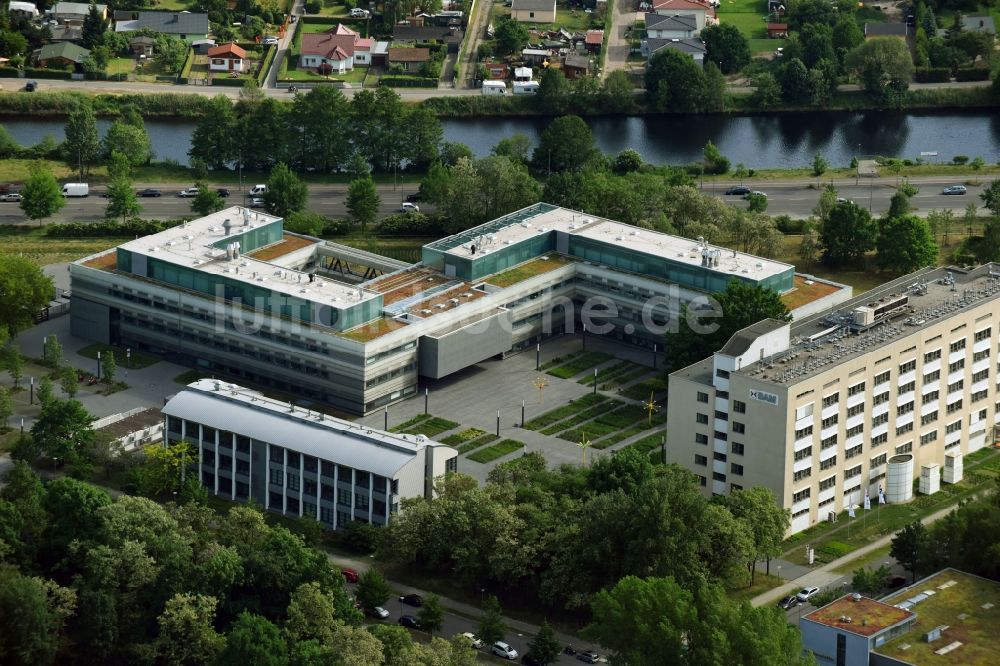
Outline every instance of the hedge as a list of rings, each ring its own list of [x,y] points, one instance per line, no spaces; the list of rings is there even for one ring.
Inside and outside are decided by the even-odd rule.
[[[110,219],[99,222],[91,223],[74,222],[62,224],[51,224],[46,226],[46,235],[53,237],[74,237],[79,238],[144,236],[154,234],[181,224],[186,221],[182,219],[162,220],[147,220],[134,218],[124,223],[116,220]]]
[[[187,118],[197,118],[205,116],[210,109],[211,98],[207,96],[171,93],[133,93],[89,95],[85,93],[68,91],[50,92],[41,91],[32,94],[0,95],[0,114],[21,115],[66,116],[82,101],[91,100],[96,117],[118,117],[125,106],[133,106],[142,117],[165,116]]]
[[[0,70],[0,78],[17,78],[19,74],[19,70],[14,68],[6,67],[2,67]]]
[[[430,216],[420,213],[403,213],[385,218],[377,227],[377,234],[381,236],[417,236],[440,237],[447,235],[444,225],[444,219],[440,216]]]
[[[39,68],[24,68],[25,78],[30,79],[36,78],[41,79],[53,79],[70,80],[72,77],[72,72],[59,70],[54,70]]]
[[[194,62],[195,52],[194,47],[189,47],[186,58],[179,75],[180,80],[181,79],[187,80]]]
[[[915,81],[919,83],[927,83],[946,82],[950,81],[951,75],[950,69],[946,68],[924,68],[915,70]]]
[[[390,87],[429,87],[436,88],[438,85],[438,79],[433,77],[399,76],[386,75],[381,78],[379,84]]]
[[[987,68],[976,67],[978,68],[959,68],[956,72],[956,81],[984,81],[989,79],[990,70]]]
[[[265,83],[269,69],[275,57],[277,51],[277,47],[272,45],[267,47],[263,60],[255,78],[259,86],[263,87]]]
[[[240,78],[212,78],[212,86],[242,87],[244,84],[246,79]]]

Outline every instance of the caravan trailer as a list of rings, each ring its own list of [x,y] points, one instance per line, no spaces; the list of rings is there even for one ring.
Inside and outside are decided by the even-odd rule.
[[[482,95],[499,95],[501,96],[506,95],[507,91],[506,83],[502,81],[484,81],[482,85]]]

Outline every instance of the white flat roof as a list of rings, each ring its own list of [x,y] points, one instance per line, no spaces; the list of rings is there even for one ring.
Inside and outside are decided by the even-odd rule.
[[[555,230],[660,257],[676,262],[727,275],[744,275],[757,279],[763,279],[794,269],[791,265],[707,244],[703,248],[719,252],[718,266],[702,266],[702,247],[694,240],[641,228],[563,208],[558,207],[523,219],[484,235],[482,246],[476,248],[476,254],[472,255],[469,241],[446,250],[450,254],[467,258],[497,251],[543,233]]]
[[[273,399],[241,386],[210,379],[203,379],[192,383],[169,400],[162,409],[163,414],[196,422],[218,429],[229,431],[330,461],[392,478],[424,448],[439,444],[418,435],[402,435],[374,429]]]
[[[247,230],[278,221],[279,217],[237,206],[233,206],[161,232],[124,243],[118,247],[130,252],[204,272],[255,285],[285,295],[342,309],[377,297],[378,293],[327,279],[315,275],[311,284],[308,273],[282,267],[241,254],[238,259],[228,260],[226,250],[211,245],[227,237],[223,224],[228,219],[231,223],[231,236],[235,237]]]

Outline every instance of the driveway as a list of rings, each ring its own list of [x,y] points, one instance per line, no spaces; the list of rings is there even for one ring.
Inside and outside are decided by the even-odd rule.
[[[628,70],[627,61],[630,48],[626,32],[641,15],[634,10],[634,0],[613,0],[611,6],[612,15],[611,20],[611,32],[608,38],[607,48],[603,72],[604,77],[617,70]]]

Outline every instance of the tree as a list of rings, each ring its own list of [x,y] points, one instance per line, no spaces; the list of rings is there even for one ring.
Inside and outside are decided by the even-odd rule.
[[[618,153],[614,159],[613,166],[615,173],[621,175],[638,171],[642,168],[644,162],[640,153],[633,149],[625,149]]]
[[[810,263],[814,262],[821,250],[820,234],[816,230],[811,224],[804,227],[801,242],[798,251],[799,258],[804,262]]]
[[[529,39],[528,29],[522,22],[509,19],[500,21],[495,30],[494,36],[496,43],[496,47],[499,55],[507,55],[513,53],[519,53]]]
[[[849,52],[844,65],[857,76],[862,86],[875,101],[882,103],[898,104],[902,102],[901,93],[905,92],[913,75],[914,66],[907,44],[901,40],[889,37],[878,37],[866,41]]]
[[[33,325],[35,316],[52,298],[54,291],[52,279],[44,274],[38,266],[26,258],[9,254],[0,254],[0,342]]]
[[[381,202],[374,181],[369,176],[353,180],[349,186],[346,207],[355,222],[360,226],[362,234],[366,233],[367,226],[374,223]]]
[[[940,211],[934,209],[929,212],[927,218],[928,224],[932,232],[935,236],[942,235],[944,245],[948,245],[948,238],[954,218],[954,212],[950,209],[944,209]]]
[[[568,107],[570,92],[570,85],[562,71],[558,69],[550,68],[545,71],[541,77],[536,95],[536,104],[541,112],[550,115],[559,115],[565,113]]]
[[[112,350],[106,350],[101,356],[101,360],[103,379],[107,384],[113,384],[117,370],[117,365],[114,353]]]
[[[15,665],[31,665],[52,663],[56,655],[59,640],[55,619],[48,606],[44,588],[40,580],[21,575],[14,567],[0,566],[0,616],[3,620],[4,631],[0,632],[0,661]]]
[[[869,212],[852,202],[839,203],[830,211],[829,218],[824,222],[821,234],[823,250],[823,262],[831,266],[840,266],[846,264],[856,264],[863,258],[864,254],[874,247],[877,234],[877,227]]]
[[[524,165],[528,164],[532,146],[532,142],[529,137],[521,133],[517,133],[502,139],[491,149],[491,154],[506,157],[513,162],[519,163]],[[444,164],[450,166],[457,163],[457,159],[449,163],[443,160]],[[474,158],[470,149],[469,154],[464,156],[471,160]]]
[[[237,129],[237,124],[232,102],[225,95],[218,95],[209,102],[207,111],[198,122],[192,135],[191,144],[188,154],[193,159],[197,158],[217,169],[223,168],[231,161],[239,157],[234,139]],[[298,98],[294,104],[299,103]]]
[[[440,599],[437,595],[431,594],[424,600],[424,604],[419,610],[417,616],[421,629],[432,635],[441,629],[443,622],[443,610]]]
[[[673,49],[664,48],[654,54],[649,60],[644,77],[647,99],[652,109],[659,112],[671,112],[690,113],[702,110],[705,93],[705,71],[688,55]]]
[[[890,556],[897,560],[903,568],[911,573],[912,579],[915,582],[920,563],[919,558],[920,549],[926,538],[926,529],[920,521],[916,521],[905,526],[895,534],[891,541]]]
[[[809,103],[813,96],[812,82],[806,65],[799,58],[791,58],[786,61],[780,71],[780,81],[782,92],[782,98],[787,104],[796,105]]]
[[[767,210],[768,200],[765,194],[755,192],[751,192],[748,196],[748,203],[749,201],[748,210],[752,213],[762,213]]]
[[[854,15],[850,13],[841,12],[838,17],[832,31],[832,44],[833,48],[836,53],[847,53],[859,45],[864,41],[864,35]]]
[[[909,196],[904,191],[900,190],[891,196],[890,206],[886,214],[887,219],[892,219],[901,217],[907,214],[910,210]]]
[[[196,460],[191,444],[181,441],[166,447],[159,445],[151,445],[144,448],[145,462],[138,471],[139,484],[145,493],[152,496],[159,495],[166,495],[181,488],[181,471],[185,468],[189,461]]]
[[[20,352],[19,348],[15,345],[11,344],[6,351],[6,360],[7,368],[13,382],[14,387],[18,387],[20,381],[23,376],[24,364],[24,359]]]
[[[711,295],[718,307],[713,309],[713,314],[706,317],[707,313],[697,314],[689,310],[681,318],[676,332],[669,332],[666,337],[666,348],[673,359],[673,369],[684,367],[711,354],[722,347],[734,333],[763,319],[772,318],[788,322],[790,318],[787,308],[776,292],[768,288],[731,279],[725,291]]]
[[[290,214],[285,220],[283,227],[286,231],[316,237],[321,236],[329,223],[329,219],[319,214],[305,211],[301,211]]]
[[[107,28],[105,21],[95,4],[91,3],[88,14],[84,18],[82,28],[82,46],[87,49],[92,49],[101,43],[101,39]]]
[[[358,583],[355,593],[358,601],[364,610],[371,611],[374,607],[383,605],[392,595],[392,591],[381,572],[374,567],[370,567],[359,576]]]
[[[220,210],[225,207],[225,203],[223,199],[216,190],[206,186],[202,181],[196,184],[198,192],[191,200],[191,208],[194,213],[204,217]]]
[[[54,398],[54,387],[52,379],[48,375],[41,377],[36,393],[40,404],[43,404]]]
[[[759,109],[767,109],[776,107],[781,103],[782,95],[782,87],[771,72],[763,72],[753,77],[751,83],[754,88],[754,92],[752,96],[755,107]]]
[[[827,171],[828,163],[821,152],[816,152],[813,159],[812,168],[812,175],[815,177],[820,177]]]
[[[541,134],[539,143],[533,154],[533,162],[537,170],[551,172],[579,170],[594,154],[596,150],[593,134],[584,121],[578,116],[570,115],[554,119]]]
[[[72,367],[67,365],[59,369],[59,376],[60,386],[69,398],[73,400],[79,389],[79,382],[76,370]]]
[[[164,664],[181,666],[192,663],[211,663],[226,644],[226,638],[215,631],[213,624],[218,600],[214,597],[197,594],[176,594],[167,601],[163,611],[158,618],[159,632],[156,642],[157,653]]]
[[[470,147],[463,143],[459,142],[443,141],[440,145],[440,164],[447,166],[454,166],[460,158],[465,158],[471,160],[476,159]],[[518,139],[518,137],[522,137],[527,142],[527,146],[524,151],[525,156],[523,161],[527,162],[527,155],[531,147],[531,140],[523,134],[516,134],[508,139],[504,139],[493,148],[494,154],[501,154],[496,152],[505,141]],[[516,140],[512,146],[516,144]]]
[[[556,661],[559,657],[561,645],[546,618],[545,619],[536,635],[529,641],[528,646],[531,655],[540,663],[545,666]]]
[[[483,610],[484,612],[477,625],[476,636],[489,645],[504,638],[507,630],[503,617],[501,608],[498,599],[493,595],[491,595],[485,600]]]
[[[716,174],[726,174],[729,170],[730,164],[730,160],[724,156],[712,142],[708,140],[703,149],[703,161],[705,173]]]
[[[5,387],[0,387],[0,432],[6,432],[10,418],[14,412],[13,402],[12,401],[10,391]]]
[[[272,170],[267,183],[267,189],[264,195],[265,205],[272,214],[284,217],[293,212],[304,210],[308,192],[307,186],[283,163],[279,161]]]
[[[123,121],[115,121],[108,129],[102,141],[102,154],[107,159],[116,151],[125,155],[133,166],[148,164],[153,156],[148,133],[143,126],[138,127]]]
[[[117,178],[112,181],[107,190],[108,202],[105,215],[110,218],[121,216],[124,223],[129,216],[137,216],[143,209],[133,188],[131,180],[124,178]]]
[[[304,94],[295,95],[289,119],[290,126],[298,133],[300,141],[290,141],[290,149],[298,153],[297,166],[315,168],[320,171],[327,172],[346,166],[351,155],[350,126],[342,120],[349,116],[350,104],[339,89],[323,86],[319,86]]]
[[[79,169],[80,180],[84,181],[91,167],[99,157],[100,151],[100,144],[96,120],[90,101],[84,98],[70,111],[64,131],[65,137],[62,146],[64,158],[68,164],[75,166]]]
[[[60,186],[50,171],[38,163],[31,166],[31,171],[21,190],[23,197],[18,205],[29,219],[38,220],[40,225],[42,219],[49,217],[66,205],[66,201],[62,196]]]
[[[758,486],[734,493],[729,497],[728,508],[734,517],[745,522],[749,526],[752,537],[753,547],[752,558],[747,564],[752,586],[753,585],[756,561],[763,559],[767,561],[768,574],[770,559],[780,554],[782,541],[790,523],[790,511],[781,507],[777,502],[771,490],[765,487]]]
[[[605,76],[601,89],[604,107],[607,112],[626,114],[634,112],[635,108],[635,88],[631,78],[625,70],[616,70]]]
[[[64,359],[63,354],[63,348],[55,334],[51,334],[43,338],[43,355],[42,364],[49,368],[58,369],[62,364]]]
[[[72,400],[54,400],[42,405],[41,411],[31,430],[32,437],[43,452],[50,457],[69,462],[75,462],[91,443],[94,433],[91,425],[93,418],[79,401]]]
[[[978,219],[978,207],[974,202],[970,202],[966,205],[963,219],[966,223],[967,237],[973,237],[974,228]]]
[[[722,73],[729,74],[737,72],[750,62],[751,56],[748,40],[735,24],[727,23],[708,25],[703,29],[700,36],[705,46],[707,59],[717,64]]]
[[[862,594],[870,597],[874,597],[885,588],[886,582],[890,572],[889,567],[884,564],[875,569],[870,569],[866,567],[862,567],[853,571],[852,586],[855,590]]]
[[[278,627],[264,617],[243,611],[232,624],[226,637],[226,644],[219,656],[219,663],[228,664],[243,664],[247,666],[285,666],[288,662],[287,646]]]
[[[326,593],[317,582],[309,582],[301,585],[292,593],[287,610],[287,617],[284,630],[291,641],[301,641],[315,639],[324,645],[332,642],[336,616],[334,602],[332,596]]]
[[[984,206],[992,212],[994,216],[1000,216],[1000,179],[991,182],[980,194],[980,198],[984,202]]]

